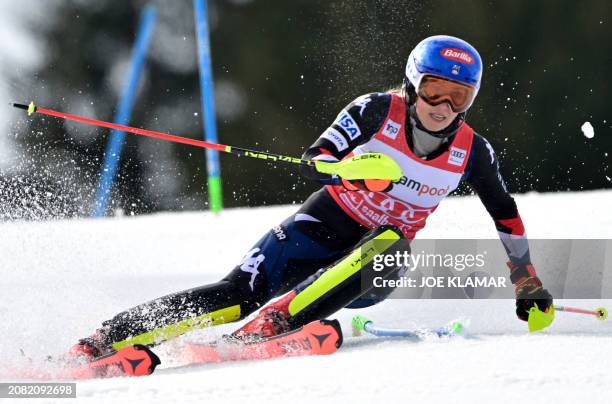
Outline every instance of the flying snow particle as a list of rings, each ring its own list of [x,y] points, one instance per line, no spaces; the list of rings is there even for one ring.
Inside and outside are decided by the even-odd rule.
[[[590,139],[594,137],[594,129],[592,125],[587,120],[581,127],[582,133],[583,131],[584,136]]]

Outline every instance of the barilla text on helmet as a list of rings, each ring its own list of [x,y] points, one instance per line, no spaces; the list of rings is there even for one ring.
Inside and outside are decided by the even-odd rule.
[[[445,58],[451,60],[461,63],[468,64],[474,64],[474,58],[466,51],[461,49],[453,48],[445,48],[440,51],[440,55]]]

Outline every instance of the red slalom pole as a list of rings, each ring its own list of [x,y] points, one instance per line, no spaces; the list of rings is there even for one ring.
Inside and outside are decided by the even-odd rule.
[[[130,133],[198,147],[207,149],[211,149],[236,155],[267,160],[273,162],[278,162],[287,163],[295,165],[315,166],[314,162],[298,158],[265,152],[252,150],[193,139],[150,130],[143,129],[109,122],[57,111],[36,106],[32,101],[29,105],[13,103],[13,107],[27,111],[29,115],[37,113],[58,118],[116,130]]]

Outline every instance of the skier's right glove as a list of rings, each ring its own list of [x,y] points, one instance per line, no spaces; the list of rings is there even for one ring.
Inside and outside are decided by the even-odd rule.
[[[552,296],[547,290],[543,288],[542,283],[536,274],[533,265],[529,264],[523,265],[517,265],[511,262],[507,263],[511,270],[510,279],[515,286],[516,304],[516,314],[520,320],[527,321],[529,317],[529,310],[536,305],[539,310],[546,313],[553,304],[553,300]]]
[[[318,172],[328,174],[337,175],[342,181],[342,185],[347,189],[352,191],[359,190],[382,192],[390,190],[394,182],[399,181],[402,175],[401,167],[390,157],[382,153],[363,153],[338,162],[315,161],[315,166]]]

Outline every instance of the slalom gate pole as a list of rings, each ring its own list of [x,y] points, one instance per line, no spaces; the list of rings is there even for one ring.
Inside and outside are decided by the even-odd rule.
[[[194,12],[197,41],[200,83],[201,105],[203,114],[204,132],[204,139],[209,142],[213,143],[217,143],[216,115],[214,101],[209,30],[208,21],[207,0],[194,0]],[[222,190],[219,159],[219,152],[213,149],[206,149],[206,162],[208,178],[208,195],[210,210],[214,212],[219,212],[222,208]]]
[[[14,103],[10,105],[16,108],[28,111],[28,116],[36,113],[68,120],[130,133],[143,136],[155,138],[177,143],[189,145],[206,149],[210,149],[235,155],[241,157],[247,157],[260,159],[275,163],[282,163],[294,166],[301,166],[316,167],[315,162],[298,158],[260,151],[253,150],[204,141],[138,128],[80,116],[35,106],[32,101],[29,105]],[[325,162],[316,162],[322,166],[326,166]]]
[[[147,5],[142,13],[140,25],[133,49],[130,70],[122,96],[119,103],[115,120],[119,124],[125,124],[129,123],[138,88],[139,83],[156,18],[155,6]],[[125,137],[125,132],[114,127],[112,133],[108,141],[99,184],[96,193],[93,212],[93,217],[102,217],[105,213],[120,161]]]

